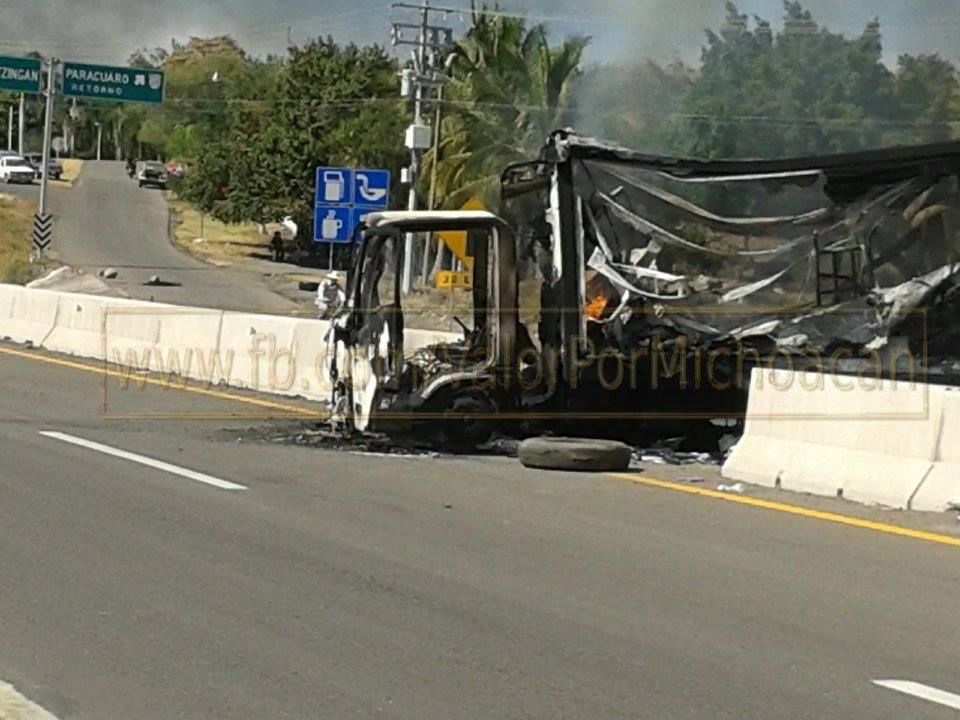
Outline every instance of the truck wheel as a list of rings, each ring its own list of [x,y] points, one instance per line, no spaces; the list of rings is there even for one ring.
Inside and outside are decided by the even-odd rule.
[[[631,458],[631,450],[627,445],[615,441],[581,438],[552,438],[543,437],[527,439],[520,444],[518,458],[525,467],[547,469],[589,472],[620,471],[628,469]]]
[[[443,419],[437,428],[441,446],[458,452],[476,448],[489,440],[495,428],[496,407],[487,397],[479,393],[468,392],[454,397],[443,412]]]

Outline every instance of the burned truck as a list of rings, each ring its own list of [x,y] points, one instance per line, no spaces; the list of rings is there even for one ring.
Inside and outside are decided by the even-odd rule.
[[[502,212],[384,212],[366,216],[349,283],[347,308],[335,323],[335,405],[341,418],[358,430],[432,426],[438,432],[479,440],[496,428],[523,431],[587,426],[589,434],[631,437],[696,432],[743,417],[751,369],[764,365],[872,377],[936,373],[950,383],[960,374],[956,328],[960,259],[960,143],[779,160],[708,160],[647,155],[565,131],[555,132],[536,160],[507,168],[502,177]],[[471,304],[457,321],[460,331],[437,342],[418,342],[413,297],[402,292],[407,233],[466,231],[472,263]]]

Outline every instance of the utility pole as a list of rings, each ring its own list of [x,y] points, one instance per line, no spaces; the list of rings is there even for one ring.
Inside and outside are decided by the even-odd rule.
[[[8,151],[13,151],[13,136],[14,112],[14,106],[10,104],[9,108],[8,119],[8,124],[7,147]]]
[[[25,93],[21,93],[19,99],[18,124],[18,154],[23,157],[25,150],[25,129],[26,125],[25,106]]]
[[[47,191],[49,171],[50,153],[52,138],[52,126],[54,105],[56,65],[58,61],[52,58],[47,61],[47,82],[45,96],[45,111],[42,154],[42,165],[43,171],[41,179],[38,213],[42,215],[47,212]]]
[[[394,46],[403,45],[413,46],[413,68],[401,72],[401,97],[412,97],[414,105],[414,122],[406,131],[405,145],[410,151],[410,163],[406,179],[409,183],[408,209],[414,211],[417,207],[417,184],[422,153],[432,145],[433,136],[430,127],[424,123],[424,108],[430,97],[430,90],[437,85],[438,54],[450,50],[453,44],[453,33],[452,28],[430,24],[430,12],[458,12],[453,8],[432,7],[427,0],[418,5],[401,2],[392,4],[391,9],[416,10],[419,14],[418,24],[394,23],[392,27],[392,41]],[[413,263],[413,233],[406,235],[402,276],[402,293],[409,293],[412,285]],[[416,40],[406,37],[405,33],[415,29]]]
[[[98,162],[101,161],[102,130],[102,126],[101,122],[96,122],[95,124],[97,128],[97,149],[96,158]],[[201,230],[201,237],[203,236]]]
[[[435,112],[433,145],[434,155],[431,172],[428,206],[428,210],[435,210],[437,171],[437,163],[439,154],[442,113],[443,85],[437,90],[437,103]],[[429,259],[429,249],[432,243],[433,233],[429,233],[425,241],[422,262],[422,273],[421,280],[422,286],[426,288],[430,274]],[[442,257],[443,247],[442,241],[438,241],[437,254]]]

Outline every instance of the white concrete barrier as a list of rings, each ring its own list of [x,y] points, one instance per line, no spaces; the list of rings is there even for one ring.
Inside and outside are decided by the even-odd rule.
[[[104,308],[107,304],[106,298],[68,293],[58,293],[56,323],[43,343],[44,348],[58,352],[102,359],[103,355],[104,339],[103,325],[104,319]]]
[[[66,292],[0,285],[0,336],[19,342],[29,342],[53,351],[109,361],[125,367],[187,377],[205,382],[220,383],[261,392],[328,401],[331,389],[327,359],[327,338],[329,323],[313,319],[228,312]],[[409,354],[426,345],[456,340],[460,334],[410,329],[405,332],[405,353]],[[348,364],[345,357],[338,362],[342,369]]]
[[[185,377],[215,384],[228,383],[230,370],[224,365],[220,349],[220,334],[224,314],[221,310],[171,306],[167,305],[157,310],[156,317],[159,322],[159,331],[150,359],[150,369],[155,372],[180,374]]]
[[[58,302],[58,293],[40,290],[28,290],[20,286],[0,285],[0,337],[23,343],[31,343],[39,347],[53,329],[57,316]]]
[[[936,457],[946,388],[926,384],[870,380],[825,374],[793,373],[783,370],[754,370],[751,378],[745,432],[721,470],[725,478],[819,495],[839,496],[856,501],[906,509],[923,484]]]
[[[276,394],[305,397],[311,399],[328,399],[330,388],[322,371],[326,350],[325,338],[330,324],[324,321],[287,317],[226,312],[223,316],[219,348],[221,357],[232,359],[231,385]]]
[[[916,510],[942,512],[955,507],[960,507],[960,389],[946,388],[943,395],[943,408],[942,419],[938,429],[938,442],[935,460],[925,480],[911,500],[910,507]]]
[[[108,361],[120,365],[142,369],[156,369],[154,365],[154,356],[161,330],[163,309],[170,306],[159,306],[155,304],[139,301],[105,298],[101,309],[102,315],[98,332],[102,356]]]

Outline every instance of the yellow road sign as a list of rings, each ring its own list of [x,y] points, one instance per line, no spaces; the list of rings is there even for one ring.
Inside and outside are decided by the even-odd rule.
[[[472,269],[473,265],[473,257],[467,255],[467,233],[462,231],[448,231],[437,233],[437,235],[468,269]],[[484,210],[486,209],[480,199],[475,197],[470,200],[462,206],[461,210]]]
[[[472,284],[472,271],[459,272],[453,271],[441,271],[437,273],[436,286],[439,289],[462,288],[470,288]]]

